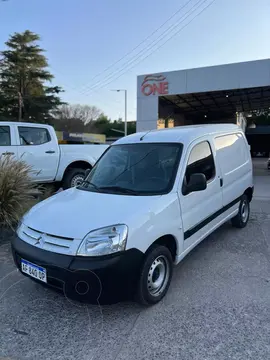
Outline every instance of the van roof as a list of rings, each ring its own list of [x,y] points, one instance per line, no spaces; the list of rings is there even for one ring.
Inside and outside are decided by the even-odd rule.
[[[136,133],[120,139],[113,144],[124,144],[144,142],[170,142],[189,143],[196,139],[209,134],[226,133],[226,132],[243,131],[240,127],[234,124],[204,124],[200,125],[187,125],[171,128],[162,129]]]

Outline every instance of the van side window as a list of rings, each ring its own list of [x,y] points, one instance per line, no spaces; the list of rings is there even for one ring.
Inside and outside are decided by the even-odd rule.
[[[191,151],[189,158],[185,175],[185,180],[188,185],[191,174],[202,173],[206,176],[206,180],[209,181],[215,177],[215,167],[214,160],[210,145],[207,141],[198,144],[194,146],[194,147]]]
[[[224,174],[228,173],[236,169],[248,161],[248,153],[246,144],[242,134],[240,133],[231,134],[227,135],[219,136],[214,139],[214,142],[217,154],[222,170]],[[230,161],[227,160],[230,159]]]
[[[19,134],[20,140],[20,145],[39,145],[44,144],[50,141],[51,140],[50,135],[47,129],[43,128],[31,127],[18,127]]]
[[[11,144],[10,131],[10,127],[8,126],[0,126],[0,146],[10,146]]]

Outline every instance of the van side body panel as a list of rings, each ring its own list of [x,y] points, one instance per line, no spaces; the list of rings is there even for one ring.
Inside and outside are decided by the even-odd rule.
[[[244,134],[241,129],[231,132],[222,132],[197,139],[187,146],[185,157],[182,161],[181,175],[179,177],[178,192],[182,218],[183,227],[184,249],[183,253],[178,255],[175,262],[180,262],[192,249],[221,225],[237,215],[241,197],[247,189],[253,188],[253,174],[251,157],[249,148]],[[206,197],[202,196],[205,191],[189,194],[186,198],[181,192],[181,187],[186,168],[187,160],[192,148],[200,140],[204,141],[206,140],[211,144],[216,170],[216,176],[214,181],[218,181],[220,190],[215,186],[213,189],[213,197],[210,191]],[[208,188],[213,187],[213,183],[211,181]],[[190,204],[188,204],[188,197],[190,197]],[[218,197],[218,191],[220,191],[220,197]],[[215,206],[210,205],[215,202]]]
[[[223,207],[238,199],[244,194],[245,190],[253,186],[253,174],[251,157],[247,142],[243,133],[239,131],[240,132],[219,136],[215,136],[214,141],[216,152],[216,156],[220,167],[223,184],[222,188],[223,198]]]

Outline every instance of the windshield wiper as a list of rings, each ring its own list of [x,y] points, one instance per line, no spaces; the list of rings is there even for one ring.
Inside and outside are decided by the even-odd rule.
[[[83,183],[93,186],[95,190],[100,190],[100,188],[96,185],[90,181],[86,180],[83,180],[81,184],[78,186],[82,186],[82,184],[85,184]]]
[[[104,186],[97,188],[102,191],[104,190],[120,192],[126,194],[138,195],[138,192],[134,190],[127,188],[126,188],[119,186]]]
[[[138,192],[134,190],[126,188],[119,186],[105,186],[99,187],[90,181],[86,180],[83,180],[81,184],[79,185],[81,188],[84,183],[94,187],[95,190],[100,192],[108,190],[108,191],[119,192],[126,194],[138,195]]]

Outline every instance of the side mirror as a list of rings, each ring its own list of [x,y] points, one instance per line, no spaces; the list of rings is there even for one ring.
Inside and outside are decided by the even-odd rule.
[[[85,172],[85,180],[87,178],[91,171],[91,169],[87,169]]]
[[[205,175],[202,173],[195,173],[190,176],[190,179],[188,183],[185,187],[184,191],[184,195],[187,195],[188,193],[205,190],[207,187],[207,181]]]

